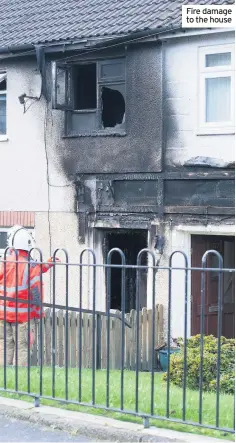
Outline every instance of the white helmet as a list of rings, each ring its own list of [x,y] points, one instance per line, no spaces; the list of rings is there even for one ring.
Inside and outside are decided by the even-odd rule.
[[[8,232],[7,242],[9,247],[12,247],[18,250],[30,251],[31,249],[35,247],[35,241],[30,233],[23,227],[18,225],[14,225]]]

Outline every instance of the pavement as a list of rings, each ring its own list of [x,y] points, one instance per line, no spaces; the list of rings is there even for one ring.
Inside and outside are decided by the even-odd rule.
[[[120,421],[106,417],[83,413],[47,406],[42,406],[35,408],[33,404],[28,402],[2,397],[0,397],[0,441],[17,441],[21,442],[34,441],[75,441],[100,441],[129,442],[146,442],[150,441],[154,442],[209,443],[218,443],[229,442],[226,440],[221,440],[214,438],[152,427],[146,428],[142,425],[133,423]],[[9,425],[2,431],[2,424],[3,422]],[[17,439],[13,440],[17,433]],[[15,435],[12,430],[15,428]]]
[[[78,435],[74,436],[66,432],[60,431],[56,431],[51,428],[46,427],[36,424],[32,424],[24,421],[11,418],[7,418],[3,416],[0,416],[0,442],[90,442],[95,441],[88,438]]]

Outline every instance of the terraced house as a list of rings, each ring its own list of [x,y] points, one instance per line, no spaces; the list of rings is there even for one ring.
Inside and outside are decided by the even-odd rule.
[[[233,29],[182,29],[181,24],[181,6],[189,1],[125,0],[113,2],[109,0],[31,0],[2,0],[0,39],[0,145],[1,164],[0,185],[0,248],[6,247],[6,232],[13,223],[20,223],[32,230],[45,258],[56,247],[66,247],[70,261],[78,262],[81,249],[89,246],[95,250],[98,262],[103,263],[110,248],[117,247],[125,251],[128,263],[134,264],[139,250],[147,247],[154,251],[158,263],[166,266],[171,252],[177,249],[185,251],[192,266],[199,266],[205,249],[216,249],[222,253],[225,267],[234,267],[234,56],[235,33]],[[176,271],[174,275],[172,310],[173,314],[173,337],[183,334],[184,277]],[[230,337],[234,335],[234,279],[230,276],[224,279],[223,335]],[[193,276],[189,293],[188,334],[199,333],[200,273]],[[208,278],[207,333],[215,333],[217,312],[216,293],[217,278]],[[166,306],[168,274],[161,270],[158,276],[156,301]],[[113,310],[121,308],[120,275],[119,271],[112,277],[111,302]],[[97,307],[105,309],[106,287],[104,270],[97,272]],[[148,272],[142,273],[140,307],[152,305]],[[127,294],[126,311],[135,306],[135,273],[130,271],[126,279]],[[70,276],[70,303],[78,303],[78,271],[74,268]],[[57,291],[58,300],[64,298],[63,275],[60,273]],[[201,4],[233,4],[231,0],[202,0]],[[88,289],[84,298],[84,306],[91,306],[91,293]],[[183,257],[175,256],[174,265],[183,266]]]

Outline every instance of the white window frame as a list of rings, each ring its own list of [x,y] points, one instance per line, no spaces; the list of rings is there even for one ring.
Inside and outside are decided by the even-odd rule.
[[[235,134],[235,51],[234,44],[228,44],[226,45],[222,44],[222,45],[202,47],[199,47],[198,56],[199,79],[198,83],[198,126],[197,133],[198,135],[231,134]],[[231,77],[231,118],[229,121],[221,122],[205,122],[206,110],[206,78],[218,78],[220,77]],[[231,64],[222,66],[208,67],[205,66],[206,55],[222,53],[227,53],[231,52]]]
[[[6,141],[8,139],[7,134],[7,126],[6,129],[6,134],[0,134],[0,142],[2,141]],[[7,73],[4,71],[0,72],[0,80],[5,78],[7,79]],[[6,95],[6,108],[7,106],[7,86],[5,91],[1,91],[0,89],[0,95]],[[7,121],[7,115],[6,116],[6,123]],[[6,113],[7,114],[7,110]]]
[[[12,228],[8,227],[0,227],[0,232],[4,232],[8,233],[8,231]],[[33,237],[34,239],[35,237],[35,232],[34,228],[30,229],[29,227],[27,230]],[[0,260],[4,258],[4,253],[5,249],[0,249]]]

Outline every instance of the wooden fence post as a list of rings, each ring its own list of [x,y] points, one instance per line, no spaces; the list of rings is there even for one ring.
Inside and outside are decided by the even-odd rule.
[[[136,337],[137,319],[137,314],[135,310],[131,310],[130,316],[131,328],[132,328],[131,331],[130,350],[130,366],[131,370],[135,370],[136,362]]]
[[[107,367],[107,322],[108,324],[106,316],[102,316],[101,323],[101,369],[106,369]]]
[[[151,370],[152,364],[152,349],[153,345],[152,340],[152,329],[153,317],[152,313],[153,313],[152,309],[149,309],[148,312],[148,330],[147,334],[148,338],[147,337],[148,349],[148,370]]]
[[[60,309],[57,313],[57,328],[55,329],[58,329],[58,339],[56,342],[56,348],[58,356],[58,362],[56,358],[56,361],[59,367],[63,367],[65,363],[64,358],[64,340],[65,336],[64,331],[64,312],[61,310]]]
[[[82,368],[87,368],[88,366],[88,354],[87,350],[88,344],[88,314],[84,313],[83,315],[82,332]]]
[[[77,327],[76,316],[76,312],[71,312],[70,319],[70,366],[73,368],[77,367],[76,366],[77,354],[77,350],[76,343],[77,345],[76,334]]]
[[[148,316],[147,309],[145,306],[142,310],[142,362],[141,369],[145,371],[148,369],[147,358],[147,332]]]
[[[45,312],[45,319],[44,323],[45,329],[45,364],[46,366],[50,366],[52,362],[52,357],[51,359],[52,353],[52,327],[51,310],[49,307]]]
[[[96,320],[96,326],[97,324],[96,330],[97,344],[96,363],[96,370],[101,369],[102,365],[102,326],[102,322],[101,315],[98,314]]]
[[[38,344],[38,333],[39,335],[38,326],[38,321],[36,320],[34,321],[35,327],[35,338],[32,350],[31,357],[31,364],[32,366],[36,366],[39,365],[39,361]]]
[[[77,352],[76,367],[79,367],[81,363],[81,368],[82,366],[82,354],[82,349],[80,350],[80,334],[82,334],[82,332],[83,326],[80,331],[80,319],[81,313],[77,313],[76,316],[77,329],[76,330],[76,343]],[[81,341],[81,346],[83,349],[83,341]],[[81,361],[80,363],[80,352],[81,350]]]
[[[126,369],[130,369],[130,350],[131,330],[129,327],[125,327],[125,367]],[[125,319],[130,323],[130,315],[129,313],[125,315]]]

